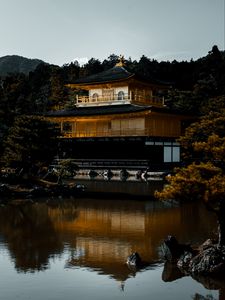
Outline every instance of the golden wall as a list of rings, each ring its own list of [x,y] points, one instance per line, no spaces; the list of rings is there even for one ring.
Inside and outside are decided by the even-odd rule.
[[[71,117],[55,118],[51,120],[60,124],[62,137],[99,137],[122,136],[147,136],[170,137],[179,137],[181,134],[181,117],[173,115],[156,113],[145,114],[139,115],[121,115],[86,117]]]

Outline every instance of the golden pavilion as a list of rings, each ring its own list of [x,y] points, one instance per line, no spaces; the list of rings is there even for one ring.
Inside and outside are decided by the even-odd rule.
[[[190,116],[179,114],[167,108],[164,102],[164,93],[168,86],[154,81],[150,82],[142,79],[135,74],[129,72],[124,65],[122,57],[119,62],[112,68],[102,72],[79,79],[67,84],[70,89],[75,90],[77,95],[74,104],[74,108],[55,111],[48,114],[49,119],[60,124],[61,132],[61,145],[64,156],[79,159],[107,159],[111,161],[120,160],[147,160],[149,164],[176,163],[180,162],[180,148],[176,140],[182,133],[184,124],[186,120],[190,119]]]

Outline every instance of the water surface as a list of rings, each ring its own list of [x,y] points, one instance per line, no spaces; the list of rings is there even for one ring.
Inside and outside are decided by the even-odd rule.
[[[178,271],[160,261],[158,249],[164,238],[169,234],[175,235],[180,242],[196,244],[213,235],[216,228],[215,218],[199,205],[193,203],[179,207],[150,200],[118,199],[113,199],[48,199],[47,203],[10,205],[0,208],[0,299],[8,300],[17,299],[97,299],[190,299],[219,299],[219,287],[210,285],[206,288],[200,283],[190,277],[181,277]],[[127,256],[134,251],[138,252],[146,263],[146,267],[140,270],[132,270],[125,264]]]

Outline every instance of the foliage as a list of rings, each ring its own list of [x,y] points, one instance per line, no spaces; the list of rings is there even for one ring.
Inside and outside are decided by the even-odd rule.
[[[221,111],[221,113],[212,113],[207,116],[203,117],[200,121],[195,123],[188,127],[184,136],[179,139],[179,140],[184,151],[184,163],[186,166],[176,170],[175,175],[168,177],[169,183],[161,193],[157,193],[158,197],[166,199],[166,198],[193,199],[200,198],[207,202],[218,202],[224,198],[225,198],[225,111]]]
[[[40,167],[47,165],[52,161],[54,156],[56,155],[58,130],[56,129],[55,125],[46,121],[42,117],[34,116],[19,116],[15,118],[13,126],[9,130],[8,136],[5,142],[4,152],[2,160],[5,166],[15,167],[23,170],[28,173],[32,172],[36,172]]]
[[[207,116],[203,117],[200,121],[190,126],[186,131],[185,136],[180,138],[181,145],[185,151],[185,166],[176,170],[174,175],[168,177],[168,183],[161,192],[156,192],[156,197],[166,200],[167,199],[177,199],[181,201],[198,200],[202,200],[208,209],[216,212],[219,223],[219,243],[225,245],[225,222],[224,218],[225,210],[225,111],[223,110],[219,113],[211,113]]]
[[[182,91],[175,89],[168,91],[168,93],[165,103],[170,109],[181,112],[185,113],[189,113],[199,114],[199,109],[201,105],[201,103],[199,103],[199,99],[196,98],[191,91]]]
[[[207,115],[212,112],[218,112],[218,113],[225,109],[225,94],[223,95],[221,95],[210,98],[207,98],[207,99],[204,106],[202,106],[201,111],[202,115]]]
[[[66,89],[64,83],[63,75],[60,69],[61,68],[55,68],[52,73],[50,78],[51,88],[51,94],[49,97],[49,109],[54,110],[60,109],[63,108],[63,104],[65,103],[65,99],[67,90]]]
[[[191,125],[186,131],[184,136],[180,137],[179,141],[184,151],[184,158],[183,156],[185,162],[190,162],[194,160],[208,161],[212,161],[216,164],[220,164],[221,167],[224,166],[225,161],[224,160],[225,158],[223,157],[225,149],[224,145],[225,141],[225,109],[221,109],[220,112],[211,112],[207,115],[201,118],[200,122],[197,122]]]
[[[160,198],[165,200],[170,199],[177,199],[181,201],[187,201],[201,199],[212,209],[218,210],[218,203],[224,199],[225,193],[225,175],[221,168],[217,167],[208,161],[207,163],[193,163],[185,167],[176,170],[175,175],[167,177],[168,183],[162,192],[156,192],[156,196]]]
[[[105,70],[106,70],[115,66],[119,59],[119,56],[114,54],[112,54],[107,58],[109,59],[105,59],[102,64],[102,65],[104,69]]]

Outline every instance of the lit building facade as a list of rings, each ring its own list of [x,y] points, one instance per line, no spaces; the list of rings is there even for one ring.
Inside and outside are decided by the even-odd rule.
[[[70,88],[77,91],[83,91],[81,96],[75,97],[74,108],[51,112],[48,116],[51,120],[60,124],[61,132],[61,143],[63,149],[67,149],[64,153],[71,158],[84,159],[107,159],[111,160],[120,159],[147,160],[150,164],[171,163],[179,163],[180,159],[180,148],[176,140],[182,133],[182,127],[184,122],[191,118],[174,112],[165,107],[163,93],[167,87],[162,84],[142,80],[132,73],[128,72],[121,61],[115,66],[108,70],[85,78],[81,78],[66,85]]]

